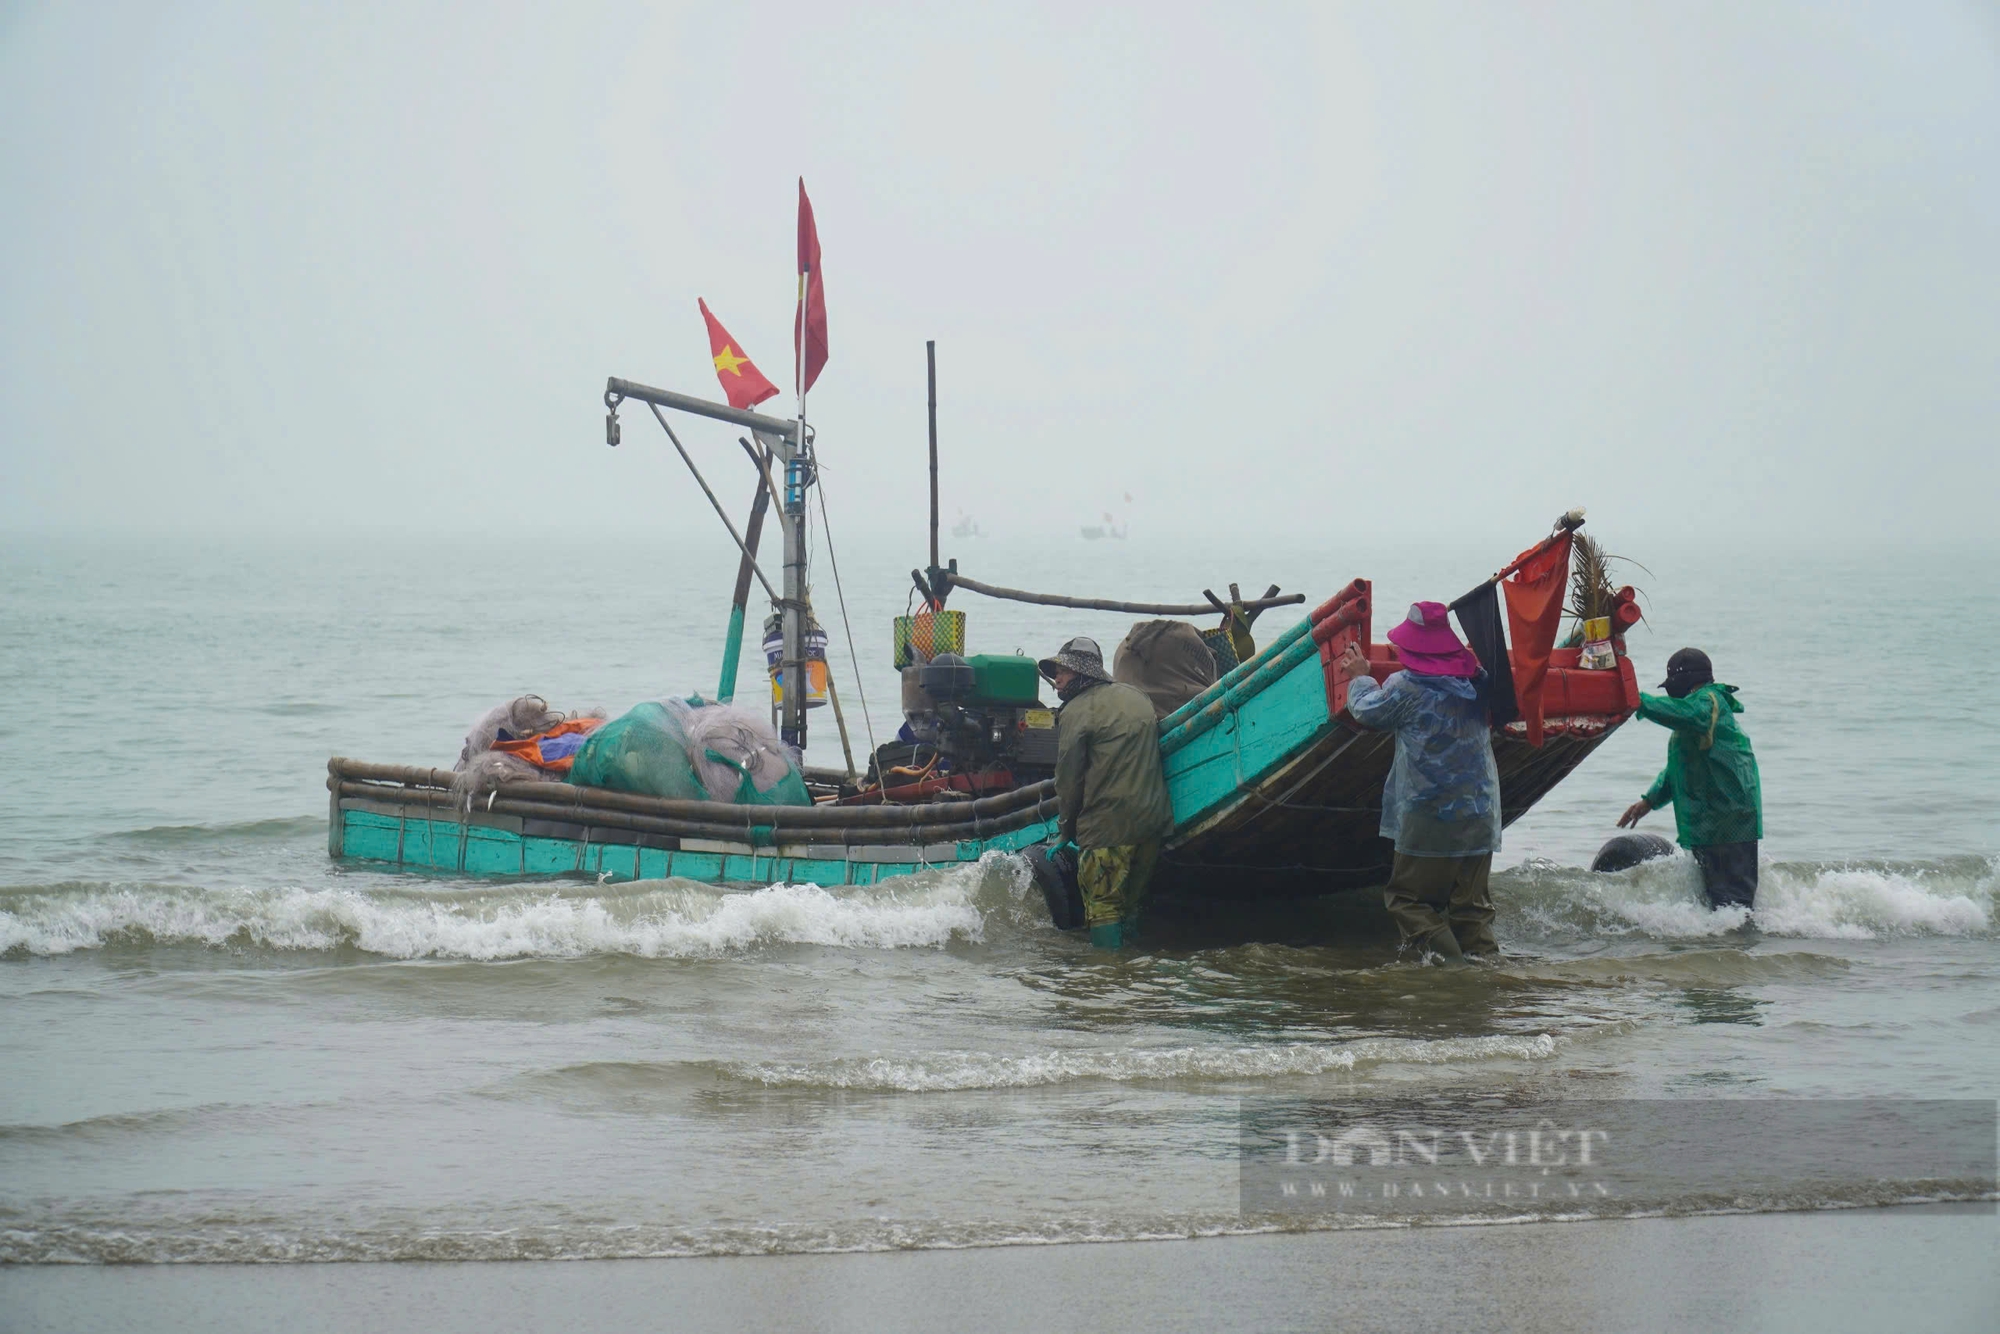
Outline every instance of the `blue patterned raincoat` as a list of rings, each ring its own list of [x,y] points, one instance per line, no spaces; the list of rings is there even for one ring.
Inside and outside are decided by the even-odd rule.
[[[1399,671],[1380,684],[1363,675],[1348,684],[1347,709],[1363,727],[1395,732],[1395,756],[1383,796],[1380,835],[1394,840],[1397,852],[1412,856],[1458,857],[1497,853],[1501,846],[1501,807],[1499,781],[1491,744],[1489,712],[1478,681]]]

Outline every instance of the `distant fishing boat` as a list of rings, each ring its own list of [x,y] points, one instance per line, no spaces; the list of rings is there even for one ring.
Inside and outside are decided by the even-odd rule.
[[[928,766],[898,766],[888,745],[869,760],[868,772],[804,769],[813,805],[779,806],[668,798],[560,782],[509,783],[469,803],[453,792],[453,771],[334,758],[328,762],[330,853],[336,857],[479,876],[586,875],[609,881],[679,877],[708,883],[862,885],[1029,848],[1055,839],[1054,720],[1030,658],[996,654],[959,659],[965,616],[944,603],[956,591],[1062,607],[1191,618],[1224,604],[1160,605],[1029,593],[983,584],[938,561],[936,504],[932,504],[930,568],[911,574],[927,610],[898,623],[898,645],[949,670],[922,678],[935,697],[912,716],[933,738],[909,744],[912,761],[928,752]],[[1399,669],[1395,648],[1374,641],[1372,585],[1357,578],[1159,723],[1175,822],[1156,881],[1159,890],[1231,899],[1252,894],[1310,895],[1382,883],[1393,851],[1377,833],[1382,788],[1393,754],[1393,737],[1355,725],[1332,665],[1349,643],[1362,647],[1378,680]],[[1620,726],[1638,705],[1631,663],[1602,644],[1547,651],[1538,715],[1495,730],[1505,824],[1517,820]],[[786,537],[785,599],[780,609],[782,680],[801,680],[812,617],[802,558],[813,449],[801,424],[615,378],[607,382],[607,439],[618,440],[617,407],[633,401],[748,427],[767,448],[749,540],[730,529],[753,569],[756,526],[768,500]],[[781,691],[784,739],[803,745],[808,690]],[[1560,546],[1565,568],[1576,512],[1493,581]],[[750,578],[740,576],[723,679],[733,683],[735,646]],[[1544,659],[1516,644],[1508,663],[1517,681],[1535,674]],[[1296,594],[1235,603],[1249,613],[1305,600]],[[770,462],[782,464],[782,494],[770,475]]]
[[[977,521],[961,510],[951,531],[954,538],[961,539],[979,538],[982,534]]]
[[[1129,522],[1122,526],[1118,525],[1111,514],[1107,512],[1102,517],[1103,521],[1102,525],[1086,525],[1081,528],[1081,536],[1086,540],[1126,540],[1129,528]]]

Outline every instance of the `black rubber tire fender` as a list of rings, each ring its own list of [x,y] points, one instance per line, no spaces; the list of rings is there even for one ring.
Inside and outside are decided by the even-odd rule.
[[[1627,833],[1613,837],[1599,849],[1589,868],[1593,872],[1611,873],[1627,870],[1646,861],[1675,854],[1675,845],[1664,838],[1651,833]]]

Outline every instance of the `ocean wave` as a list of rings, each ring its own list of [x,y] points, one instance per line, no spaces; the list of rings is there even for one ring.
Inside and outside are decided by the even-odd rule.
[[[110,841],[131,845],[159,847],[177,847],[208,844],[282,843],[306,839],[316,841],[324,839],[328,827],[324,816],[301,816],[212,824],[156,826],[117,832],[107,836]]]
[[[494,884],[418,876],[385,878],[361,886],[215,888],[175,884],[86,882],[0,887],[0,955],[55,955],[119,945],[180,944],[287,951],[353,951],[393,958],[568,958],[613,954],[659,957],[707,956],[794,944],[874,949],[939,948],[948,943],[1053,932],[1020,859],[994,855],[975,866],[935,870],[869,888],[792,885],[733,891],[686,881]],[[1680,855],[1607,876],[1535,861],[1495,877],[1502,942],[1528,945],[1619,937],[1721,942],[1750,926],[1767,936],[1833,940],[1992,936],[1995,926],[1996,863],[1987,857],[1925,863],[1767,863],[1753,914],[1705,906],[1692,860]],[[260,837],[289,838],[310,820],[256,822]],[[205,836],[199,827],[143,831],[164,840]]]
[[[1501,966],[1510,975],[1529,978],[1608,983],[1639,982],[1718,987],[1781,982],[1807,982],[1841,978],[1854,968],[1850,959],[1801,951],[1752,952],[1728,948],[1694,949],[1574,959],[1544,959],[1506,963]]]
[[[181,944],[290,951],[352,950],[393,958],[497,959],[625,954],[652,957],[709,956],[764,946],[799,944],[881,949],[942,947],[953,939],[981,940],[985,918],[975,900],[982,882],[978,867],[913,877],[892,887],[827,890],[814,885],[779,885],[753,891],[726,891],[684,882],[641,882],[584,889],[517,886],[498,891],[419,894],[406,891],[289,888],[224,890],[163,885],[76,884],[0,891],[0,954],[56,955],[120,944]]]
[[[656,1223],[553,1223],[536,1219],[459,1226],[448,1220],[353,1226],[296,1223],[259,1212],[234,1217],[225,1209],[208,1209],[196,1220],[0,1215],[0,1264],[133,1264],[537,1261],[856,1253],[1203,1239],[1219,1237],[1440,1226],[1505,1226],[1530,1223],[1582,1223],[1623,1219],[1812,1212],[1943,1204],[1988,1204],[1997,1198],[1989,1179],[1948,1181],[1828,1183],[1812,1190],[1726,1197],[1699,1196],[1602,1202],[1594,1208],[1524,1206],[1478,1213],[1340,1213],[1276,1215],[1213,1211],[1108,1217],[1068,1216],[978,1220],[870,1218],[819,1224],[703,1227]]]
[[[1371,1038],[1336,1044],[1293,1043],[1242,1047],[1192,1046],[1111,1050],[1067,1049],[1012,1055],[970,1051],[947,1051],[898,1056],[849,1057],[817,1062],[747,1062],[722,1067],[740,1079],[769,1086],[900,1092],[921,1092],[1034,1087],[1082,1081],[1231,1081],[1346,1072],[1362,1066],[1392,1063],[1433,1064],[1496,1059],[1542,1060],[1552,1057],[1560,1044],[1556,1035],[1545,1033],[1528,1036],[1497,1035],[1442,1039]]]
[[[77,1143],[104,1143],[127,1138],[145,1138],[210,1125],[220,1115],[251,1109],[241,1104],[213,1103],[191,1106],[105,1114],[62,1123],[0,1123],[0,1144],[28,1144],[44,1146],[61,1146]]]
[[[1662,939],[1719,938],[1752,926],[1765,935],[1811,939],[1860,940],[1915,936],[1986,936],[1994,931],[1996,868],[1993,858],[1964,858],[1924,863],[1830,863],[1768,862],[1762,866],[1754,913],[1737,908],[1712,910],[1702,896],[1698,870],[1684,853],[1613,874],[1597,874],[1535,861],[1495,878],[1503,927],[1524,928],[1527,936],[1555,940],[1584,935],[1634,935]]]

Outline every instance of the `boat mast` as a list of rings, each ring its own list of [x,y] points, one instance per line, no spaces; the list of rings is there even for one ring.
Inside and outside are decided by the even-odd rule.
[[[807,459],[806,393],[804,383],[804,332],[802,324],[795,373],[797,377],[798,413],[793,433],[780,438],[780,452],[785,466],[782,522],[783,546],[783,597],[780,604],[782,643],[781,675],[782,691],[780,738],[803,753],[807,742],[804,633],[809,597],[806,581]]]
[[[937,408],[935,340],[927,340],[928,434],[930,499],[929,528],[929,566],[934,575],[940,563],[939,530],[940,518],[937,432]]]

